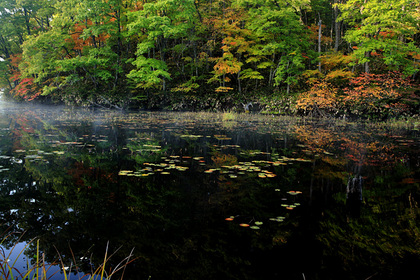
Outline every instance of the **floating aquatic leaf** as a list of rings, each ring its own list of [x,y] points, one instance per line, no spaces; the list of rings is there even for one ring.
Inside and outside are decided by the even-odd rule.
[[[239,226],[244,227],[249,227],[250,225],[245,223],[241,223],[240,225],[239,223]]]
[[[282,190],[278,189],[275,189],[276,192],[280,192]]]
[[[289,205],[290,204],[283,204],[280,206],[287,208],[285,209],[292,210],[288,208],[293,208],[291,209],[296,208],[297,205],[293,204]]]
[[[229,217],[224,219],[227,221],[232,221],[235,219],[231,217]]]
[[[286,218],[282,216],[278,216],[278,217],[268,219],[271,221],[279,222],[283,222],[285,219]]]
[[[179,136],[182,138],[186,138],[195,139],[203,137],[202,135],[183,135]]]
[[[214,135],[214,137],[218,140],[231,140],[231,138],[230,138],[225,135]]]
[[[249,228],[256,230],[260,229],[260,227],[256,226],[252,226]]]
[[[264,223],[260,221],[256,221],[255,224],[256,225],[258,226],[263,224]]]
[[[118,175],[124,176],[129,174],[134,172],[130,170],[122,170],[120,171],[119,171]]]
[[[286,193],[289,193],[287,194],[294,195],[300,194],[303,192],[299,191],[290,191]]]

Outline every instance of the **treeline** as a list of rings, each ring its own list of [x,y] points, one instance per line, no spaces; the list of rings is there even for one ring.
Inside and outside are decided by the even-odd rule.
[[[250,102],[259,103],[260,109],[275,112],[378,114],[403,113],[411,114],[419,109],[418,74],[420,63],[420,5],[418,1],[400,0],[160,0],[138,1],[104,0],[0,0],[0,86],[8,96],[23,100],[50,100],[76,104],[118,107],[136,106],[177,109],[225,109]]]

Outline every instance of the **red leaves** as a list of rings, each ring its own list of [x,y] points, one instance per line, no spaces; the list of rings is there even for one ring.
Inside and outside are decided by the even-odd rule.
[[[343,100],[344,106],[354,111],[358,111],[364,113],[383,113],[387,111],[394,111],[395,113],[408,111],[409,105],[401,103],[400,100],[405,99],[407,102],[407,89],[412,87],[412,83],[399,72],[389,72],[386,74],[375,74],[363,73],[358,76],[351,79],[348,87],[343,90],[344,96]]]
[[[94,40],[98,42],[105,42],[110,36],[109,34],[103,33],[97,36],[91,36],[86,39],[84,39],[80,37],[83,33],[85,29],[93,25],[92,21],[87,19],[87,23],[77,23],[74,25],[72,33],[70,35],[72,39],[67,41],[71,42],[72,40],[74,44],[73,49],[76,50],[82,51],[85,47],[90,46],[94,46]],[[116,20],[113,18],[111,18],[111,22]]]
[[[36,84],[34,84],[34,79],[32,78],[24,78],[11,92],[14,96],[18,97],[22,97],[24,99],[28,101],[31,101],[38,97],[42,92]]]

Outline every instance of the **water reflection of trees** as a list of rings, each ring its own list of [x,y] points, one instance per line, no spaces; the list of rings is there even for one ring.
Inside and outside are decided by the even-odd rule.
[[[418,203],[419,203],[418,182],[415,178],[419,176],[419,169],[414,165],[419,156],[407,147],[415,142],[411,136],[406,134],[406,130],[393,128],[387,131],[382,127],[355,125],[328,128],[313,126],[301,126],[296,129],[296,137],[303,145],[304,152],[313,156],[315,161],[313,166],[317,189],[329,203],[324,205],[317,239],[325,245],[323,261],[327,267],[343,266],[352,275],[350,279],[366,278],[373,276],[383,279],[392,279],[408,277],[414,270],[415,263],[419,263],[420,228],[417,222],[419,218]],[[331,190],[336,186],[343,188],[348,177],[356,174],[364,176],[363,203],[358,206],[357,217],[347,206],[345,192],[337,193]],[[326,277],[330,277],[327,272]]]
[[[97,263],[101,263],[107,241],[114,247],[124,244],[116,259],[126,257],[133,246],[139,259],[133,267],[136,271],[133,278],[198,278],[258,278],[262,266],[266,275],[301,276],[303,271],[320,276],[324,272],[321,263],[312,261],[321,258],[324,264],[343,266],[350,271],[361,269],[362,276],[381,270],[381,265],[390,263],[396,254],[402,265],[407,257],[418,259],[419,228],[415,221],[418,216],[418,194],[407,181],[415,175],[407,160],[407,155],[388,137],[370,132],[355,133],[353,125],[323,126],[303,125],[295,127],[291,136],[279,124],[271,125],[270,132],[255,126],[252,132],[225,127],[226,140],[217,139],[211,142],[204,137],[178,137],[193,130],[179,132],[169,121],[172,131],[163,129],[169,125],[161,120],[160,127],[151,121],[141,125],[155,128],[154,132],[147,132],[141,128],[137,118],[132,118],[127,123],[116,122],[97,126],[90,122],[38,123],[33,131],[19,131],[19,149],[26,149],[25,154],[16,152],[16,147],[8,149],[13,157],[22,162],[3,174],[6,179],[1,189],[0,204],[2,224],[11,220],[15,230],[28,229],[27,237],[41,237],[41,246],[52,261],[56,255],[55,245],[67,258],[71,256],[70,247],[77,256],[92,255]],[[203,170],[255,159],[271,160],[282,156],[311,159],[311,163],[296,161],[291,164],[265,167],[278,176],[261,180],[257,175],[238,177],[233,180],[223,173],[205,174]],[[118,171],[129,168],[141,169],[148,162],[156,162],[167,156],[181,155],[196,156],[205,154],[205,168],[190,158],[188,176],[176,172],[163,176],[152,176],[141,178],[133,176],[118,176]],[[359,217],[352,216],[346,209],[345,186],[348,177],[360,169],[365,178],[364,200]],[[292,201],[285,191],[298,189],[304,192],[301,207],[289,212],[280,206],[283,198]],[[239,221],[264,220],[264,231],[245,230],[236,223],[227,223],[224,218],[233,215]],[[282,225],[267,222],[268,218],[283,215],[288,217]],[[249,151],[263,146],[264,154],[256,158]],[[372,265],[361,265],[366,256],[372,259]],[[2,138],[6,147],[15,145],[6,138]],[[383,166],[380,172],[370,166],[378,164]],[[225,147],[226,142],[242,148]],[[263,137],[255,130],[262,130]],[[252,143],[245,144],[247,137]]]

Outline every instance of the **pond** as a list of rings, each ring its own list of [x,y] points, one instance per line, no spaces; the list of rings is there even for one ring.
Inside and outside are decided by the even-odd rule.
[[[401,122],[380,123],[339,120],[323,120],[227,113],[151,112],[127,112],[79,109],[64,107],[40,107],[2,102],[0,106],[0,232],[12,233],[0,244],[6,248],[20,242],[39,239],[39,247],[48,262],[57,261],[59,252],[64,264],[77,263],[79,269],[88,272],[102,263],[108,245],[108,254],[115,253],[106,264],[109,269],[115,268],[133,250],[134,259],[125,270],[124,279],[400,279],[416,273],[420,262],[420,140],[419,123]],[[28,256],[33,256],[37,250],[35,241],[27,246]]]

